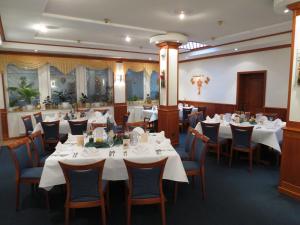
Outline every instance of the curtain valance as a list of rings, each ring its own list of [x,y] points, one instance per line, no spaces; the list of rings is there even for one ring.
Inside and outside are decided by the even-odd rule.
[[[3,72],[5,71],[8,64],[13,64],[20,68],[29,69],[37,69],[47,64],[54,66],[63,73],[66,74],[70,73],[74,69],[79,66],[84,66],[95,69],[106,69],[108,68],[114,70],[115,65],[114,61],[105,60],[91,59],[69,58],[42,56],[15,55],[0,55],[0,71]]]
[[[157,63],[148,63],[130,62],[124,62],[123,64],[124,72],[126,73],[129,69],[135,72],[138,72],[145,71],[147,76],[150,76],[152,73],[154,71],[158,73],[159,73],[159,64]]]

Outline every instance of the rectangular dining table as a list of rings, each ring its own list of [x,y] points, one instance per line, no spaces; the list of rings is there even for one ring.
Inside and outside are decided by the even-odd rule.
[[[282,142],[283,136],[283,132],[282,128],[284,128],[286,124],[284,121],[280,126],[272,126],[256,124],[258,125],[252,125],[248,122],[244,122],[244,123],[239,124],[235,124],[233,125],[244,126],[254,126],[252,136],[252,141],[261,144],[263,144],[272,148],[277,151],[281,152],[281,148],[280,143]],[[232,134],[230,124],[227,122],[221,122],[220,124],[219,133],[219,137],[230,139],[232,138]],[[201,125],[202,124],[198,123],[195,129],[197,129],[201,134],[202,132]],[[203,121],[206,122],[208,121]]]
[[[154,162],[167,157],[168,158],[163,175],[163,179],[181,182],[188,182],[188,180],[180,157],[170,143],[170,139],[162,138],[159,133],[150,133],[147,143],[139,143],[134,146],[130,145],[126,152],[123,148],[123,145],[118,145],[111,148],[89,148],[77,145],[74,136],[70,135],[69,139],[63,144],[59,143],[54,153],[48,157],[45,163],[40,182],[39,187],[49,190],[56,185],[64,184],[65,180],[61,169],[59,165],[59,161],[66,163],[77,165],[88,164],[96,162],[101,160],[106,159],[103,172],[103,179],[106,180],[116,181],[121,180],[127,180],[128,176],[125,164],[123,159],[140,163]]]

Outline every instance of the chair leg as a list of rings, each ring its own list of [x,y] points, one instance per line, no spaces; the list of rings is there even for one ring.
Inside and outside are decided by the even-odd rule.
[[[65,206],[65,225],[69,225],[69,207]]]
[[[162,221],[162,225],[166,225],[166,220],[165,207],[165,203],[163,199],[161,202],[161,211]]]
[[[18,182],[16,182],[16,211],[20,210],[19,209],[19,205],[20,193],[20,183]]]
[[[230,153],[229,166],[230,167],[231,167],[233,154],[233,149],[231,146]]]
[[[127,225],[131,225],[131,203],[129,199],[127,201]]]
[[[178,182],[175,182],[174,185],[175,185],[174,188],[174,202],[175,204],[177,200],[178,188]]]
[[[104,202],[101,206],[102,221],[102,225],[106,225],[106,215],[105,204],[105,200]]]
[[[44,192],[45,194],[46,207],[49,211],[50,209],[49,196],[48,191],[45,190]]]
[[[195,188],[195,176],[193,176],[191,177],[192,181],[192,187]]]
[[[202,195],[202,199],[204,200],[206,195],[205,182],[205,169],[203,168],[201,168],[201,181]]]

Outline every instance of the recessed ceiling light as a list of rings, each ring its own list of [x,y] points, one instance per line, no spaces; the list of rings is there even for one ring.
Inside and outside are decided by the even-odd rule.
[[[149,58],[150,62],[152,59],[150,56]]]
[[[154,42],[157,44],[160,42],[158,41]]]
[[[285,9],[284,12],[285,13],[289,13],[290,10],[289,9]]]
[[[235,48],[234,51],[238,51],[238,48]]]
[[[131,37],[130,36],[126,36],[125,40],[126,42],[130,42],[131,41]]]
[[[182,20],[186,19],[185,18],[185,12],[184,11],[180,11],[179,15],[179,19]]]
[[[36,50],[35,48],[34,52],[38,52],[37,48]]]
[[[48,31],[47,27],[43,24],[35,24],[33,27],[33,29],[39,32],[46,33]]]

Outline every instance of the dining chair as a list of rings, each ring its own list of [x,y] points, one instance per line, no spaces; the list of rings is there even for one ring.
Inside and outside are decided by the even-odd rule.
[[[38,113],[34,113],[33,116],[35,120],[36,125],[37,124],[43,122],[43,117],[41,112],[36,112]]]
[[[189,123],[188,121],[190,127],[195,128],[197,124],[197,119],[198,119],[196,114],[194,113],[192,113],[188,115],[188,119]]]
[[[139,121],[137,122],[129,122],[131,123],[127,122],[126,124],[126,128],[124,128],[128,131],[132,131],[134,128],[139,127],[143,128],[145,132],[147,128],[147,123],[143,121]]]
[[[182,160],[189,160],[191,157],[192,147],[194,140],[195,136],[194,133],[194,129],[190,127],[189,126],[188,131],[185,140],[185,142],[184,147],[179,146],[175,147],[175,149],[179,155]]]
[[[182,111],[182,117],[179,121],[179,126],[182,131],[184,130],[187,125],[189,121],[188,120],[188,115],[191,114],[192,110],[192,108],[183,108]]]
[[[33,131],[34,130],[33,127],[31,116],[32,115],[25,115],[27,116],[23,116],[21,117],[25,127],[25,132],[26,136],[29,136]]]
[[[39,184],[42,173],[43,167],[34,167],[33,164],[31,153],[30,149],[29,140],[28,138],[23,138],[18,140],[17,140],[8,144],[8,147],[15,166],[16,186],[16,210],[19,210],[20,188],[20,184],[30,184],[34,186]],[[46,190],[45,192],[46,196],[46,205],[48,209],[49,207],[48,194]]]
[[[45,147],[44,140],[41,131],[39,131],[32,133],[30,136],[31,141],[33,144],[33,148],[35,156],[35,160],[36,160],[38,166],[44,166],[44,164],[47,158],[49,157],[50,153],[47,153]]]
[[[249,154],[249,170],[250,174],[252,171],[253,165],[253,152],[257,147],[257,143],[251,142],[253,130],[254,126],[246,126],[248,127],[242,126],[236,126],[232,124],[230,124],[232,133],[232,143],[230,151],[230,156],[229,165],[231,168],[233,153],[234,151],[245,152]]]
[[[202,199],[205,199],[206,194],[205,185],[205,161],[207,149],[208,148],[207,144],[209,140],[209,138],[207,137],[195,130],[192,131],[195,136],[194,140],[192,144],[192,154],[191,159],[182,161],[183,165],[184,168],[188,177],[192,177],[193,184],[194,182],[194,177],[199,176],[200,176],[201,180]],[[178,182],[175,182],[174,198],[174,202],[176,202],[177,198],[178,188]]]
[[[146,110],[152,110],[152,105],[143,105],[143,109]]]
[[[138,163],[129,161],[124,159],[128,174],[128,181],[126,186],[127,200],[127,225],[131,225],[131,211],[132,205],[139,205],[160,204],[161,209],[162,223],[164,225],[166,224],[165,205],[165,197],[163,192],[162,181],[163,174],[167,158],[165,158],[159,161],[151,163]]]
[[[94,112],[99,112],[103,114],[103,115],[107,113],[109,110],[110,109],[94,109],[93,108]]]
[[[197,117],[197,123],[204,121],[205,119],[203,112],[204,111],[199,111],[201,112],[195,112],[195,113]]]
[[[222,151],[222,147],[223,145],[227,145],[227,139],[219,137],[219,131],[220,123],[207,123],[202,121],[201,123],[202,133],[209,138],[208,147],[210,149],[215,149],[215,150],[217,154],[217,160],[218,164],[220,162],[220,158]]]
[[[69,213],[70,209],[83,208],[100,207],[102,216],[102,224],[106,225],[106,202],[108,202],[108,182],[103,180],[102,181],[102,177],[105,160],[102,160],[95,163],[84,165],[72,165],[64,163],[59,161],[60,166],[62,169],[66,183],[66,189],[67,191],[65,203],[65,225],[69,225]]]
[[[264,113],[262,114],[268,118],[268,120],[270,120],[272,121],[278,118],[278,113]]]
[[[71,130],[71,134],[74,135],[81,135],[88,130],[87,129],[88,120],[76,121],[69,120],[68,122]]]
[[[91,124],[91,129],[93,130],[99,127],[106,128],[107,127],[107,123],[98,123],[94,122],[92,123]]]
[[[202,112],[203,114],[203,118],[206,118],[206,114],[207,108],[206,106],[198,106],[197,109],[198,107],[198,112]]]
[[[44,132],[44,141],[47,146],[51,148],[51,147],[56,146],[56,145],[59,141],[64,142],[67,140],[67,135],[65,134],[60,134],[59,131],[59,127],[60,121],[44,122],[44,120],[41,124]]]

